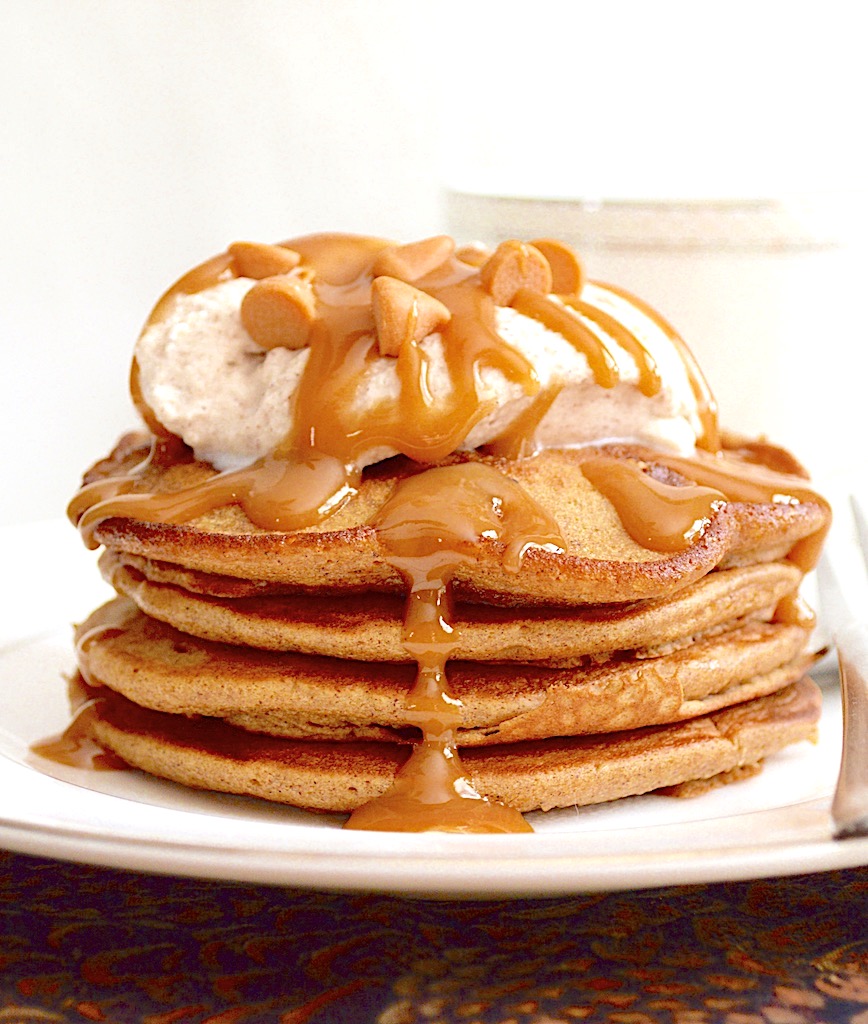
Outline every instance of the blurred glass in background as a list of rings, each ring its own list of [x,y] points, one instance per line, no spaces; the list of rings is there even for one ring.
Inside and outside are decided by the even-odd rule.
[[[445,199],[449,232],[494,244],[509,236],[525,239],[557,237],[569,242],[581,255],[589,278],[618,284],[634,292],[661,312],[687,341],[700,362],[718,401],[721,423],[725,428],[789,445],[818,476],[836,470],[852,459],[852,439],[865,424],[862,363],[866,339],[860,278],[865,265],[858,255],[861,238],[851,228],[860,214],[858,199],[844,194],[816,194],[791,198],[727,199],[562,199],[449,192]],[[845,442],[839,432],[851,432]]]

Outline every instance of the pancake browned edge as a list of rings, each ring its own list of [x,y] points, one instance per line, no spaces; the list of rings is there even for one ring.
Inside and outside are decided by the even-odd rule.
[[[715,569],[784,559],[797,544],[823,531],[829,520],[828,506],[820,501],[762,502],[731,500],[711,514],[703,533],[686,550],[663,554],[642,546],[625,531],[616,509],[582,474],[581,464],[598,455],[641,464],[648,476],[678,486],[689,482],[668,468],[661,454],[639,446],[611,445],[576,450],[548,449],[529,459],[509,460],[462,452],[442,461],[443,466],[479,461],[519,484],[532,499],[555,516],[568,550],[562,553],[534,546],[525,553],[519,573],[503,565],[504,544],[482,537],[474,547],[472,563],[457,569],[451,586],[457,599],[509,607],[555,607],[619,603],[666,598]],[[224,505],[184,525],[114,517],[101,521],[94,531],[94,541],[112,550],[171,567],[171,572],[185,574],[180,584],[192,592],[229,586],[231,596],[270,593],[326,593],[330,598],[361,592],[405,594],[406,581],[389,561],[371,521],[401,481],[424,468],[398,457],[368,468],[354,497],[316,526],[289,533],[256,528],[237,504]],[[170,493],[211,479],[216,470],[190,458],[170,466],[150,465],[136,476],[133,493]],[[130,434],[84,476],[85,483],[127,474],[147,457],[152,439]],[[745,469],[744,461],[732,462],[734,473]],[[808,484],[792,473],[791,483]]]
[[[255,732],[298,739],[372,739],[408,743],[415,732],[406,728],[405,703],[414,682],[415,666],[263,650],[205,640],[186,634],[140,612],[129,599],[117,599],[99,609],[80,626],[77,636],[87,639],[82,664],[92,685],[100,682],[145,708],[183,716],[219,718]],[[813,660],[805,653],[806,631],[802,626],[750,618],[656,649],[622,651],[609,657],[556,667],[541,663],[502,661],[457,661],[450,663],[450,691],[462,704],[462,724],[456,732],[459,746],[480,746],[565,735],[583,735],[685,720],[770,693],[800,678]]]
[[[521,742],[464,751],[461,759],[477,792],[524,812],[594,804],[673,787],[697,780],[726,781],[742,777],[768,756],[797,741],[814,738],[820,703],[819,689],[807,677],[773,694],[679,724],[584,737]],[[349,812],[386,792],[406,756],[400,745],[378,742],[295,741],[254,734],[214,719],[197,719],[146,710],[113,692],[98,702],[94,730],[96,740],[128,762],[155,775],[195,788],[252,796],[313,810]]]

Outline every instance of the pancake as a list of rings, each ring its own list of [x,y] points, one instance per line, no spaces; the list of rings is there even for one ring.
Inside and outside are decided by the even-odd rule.
[[[412,742],[413,733],[405,728],[404,705],[416,675],[412,667],[260,651],[192,638],[141,613],[129,600],[116,599],[92,614],[78,629],[79,667],[89,683],[107,686],[143,707],[178,715],[217,717],[255,732],[295,738],[366,739]],[[459,746],[488,745],[526,739],[607,732],[692,718],[775,691],[800,678],[813,661],[803,653],[808,631],[796,625],[756,622],[693,640],[691,644],[654,657],[629,656],[582,668],[554,669],[533,665],[451,662],[450,688],[463,707],[456,737]]]
[[[802,574],[791,564],[776,562],[713,572],[667,599],[570,609],[532,607],[519,609],[459,602],[451,619],[459,638],[452,657],[457,659],[573,663],[589,655],[657,647],[750,616],[770,617],[777,605],[797,590]],[[371,594],[335,596],[283,595],[223,599],[192,593],[172,584],[150,582],[141,572],[111,556],[102,558],[104,575],[121,594],[131,597],[144,612],[185,632],[205,639],[277,651],[291,651],[370,661],[413,661],[402,642],[404,600],[389,595]]]
[[[688,481],[670,468],[662,454],[627,445],[577,450],[549,449],[530,459],[509,461],[468,454],[447,459],[444,463],[481,462],[521,485],[530,497],[557,521],[568,549],[559,553],[536,546],[526,552],[519,572],[511,572],[503,564],[504,543],[482,537],[473,546],[473,561],[457,568],[452,584],[456,598],[504,605],[576,605],[667,597],[719,566],[740,565],[781,559],[822,532],[828,524],[828,506],[797,478],[771,474],[768,501],[729,501],[713,511],[701,537],[684,550],[662,555],[635,541],[624,528],[614,505],[587,481],[580,467],[592,457],[603,455],[646,467],[648,476],[679,485]],[[184,525],[113,517],[96,524],[92,540],[119,552],[182,566],[197,573],[282,585],[297,591],[405,591],[405,580],[389,563],[371,521],[401,482],[413,473],[407,460],[393,460],[365,474],[354,497],[318,526],[292,532],[265,531],[254,527],[237,504],[225,505]],[[202,463],[185,462],[167,467],[148,467],[133,479],[136,492],[169,494],[215,476],[213,469]],[[123,475],[144,458],[147,450],[129,439],[85,477],[91,482]],[[711,461],[713,471],[726,470],[735,482],[758,469],[734,457]],[[800,494],[799,500],[773,501],[774,486]]]
[[[753,767],[792,743],[814,739],[821,701],[818,688],[807,678],[773,694],[682,723],[583,738],[540,740],[467,750],[461,756],[472,784],[479,793],[524,812],[595,804],[700,780],[711,780]],[[400,746],[391,743],[295,741],[252,734],[215,719],[194,719],[147,710],[109,691],[94,703],[93,732],[99,743],[136,768],[190,787],[250,796],[319,811],[352,811],[386,792],[407,756]]]

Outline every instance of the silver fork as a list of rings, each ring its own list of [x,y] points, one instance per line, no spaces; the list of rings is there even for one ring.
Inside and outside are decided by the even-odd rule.
[[[840,505],[835,512],[845,520],[833,529],[817,573],[820,611],[827,624],[833,623],[832,636],[838,656],[843,712],[843,739],[841,765],[831,810],[836,839],[868,836],[868,517],[860,501],[851,495],[846,507]]]

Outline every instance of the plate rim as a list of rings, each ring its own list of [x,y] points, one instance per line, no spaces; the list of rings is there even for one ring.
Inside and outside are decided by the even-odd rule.
[[[496,875],[492,878],[490,849],[469,858],[462,836],[439,836],[437,856],[417,850],[404,851],[402,858],[413,871],[397,870],[377,846],[361,857],[358,850],[332,853],[324,859],[322,849],[255,847],[236,844],[209,848],[176,840],[113,835],[97,831],[87,836],[71,828],[12,821],[0,815],[0,845],[18,853],[110,868],[184,877],[322,891],[392,895],[435,900],[473,900],[553,898],[595,892],[635,891],[677,885],[714,884],[860,867],[868,865],[868,838],[833,840],[830,826],[827,836],[800,843],[751,846],[743,843],[725,849],[710,847],[643,856],[637,853],[551,854],[498,857]],[[827,816],[826,800],[809,801],[818,815]],[[461,857],[461,871],[454,872],[457,857]]]

